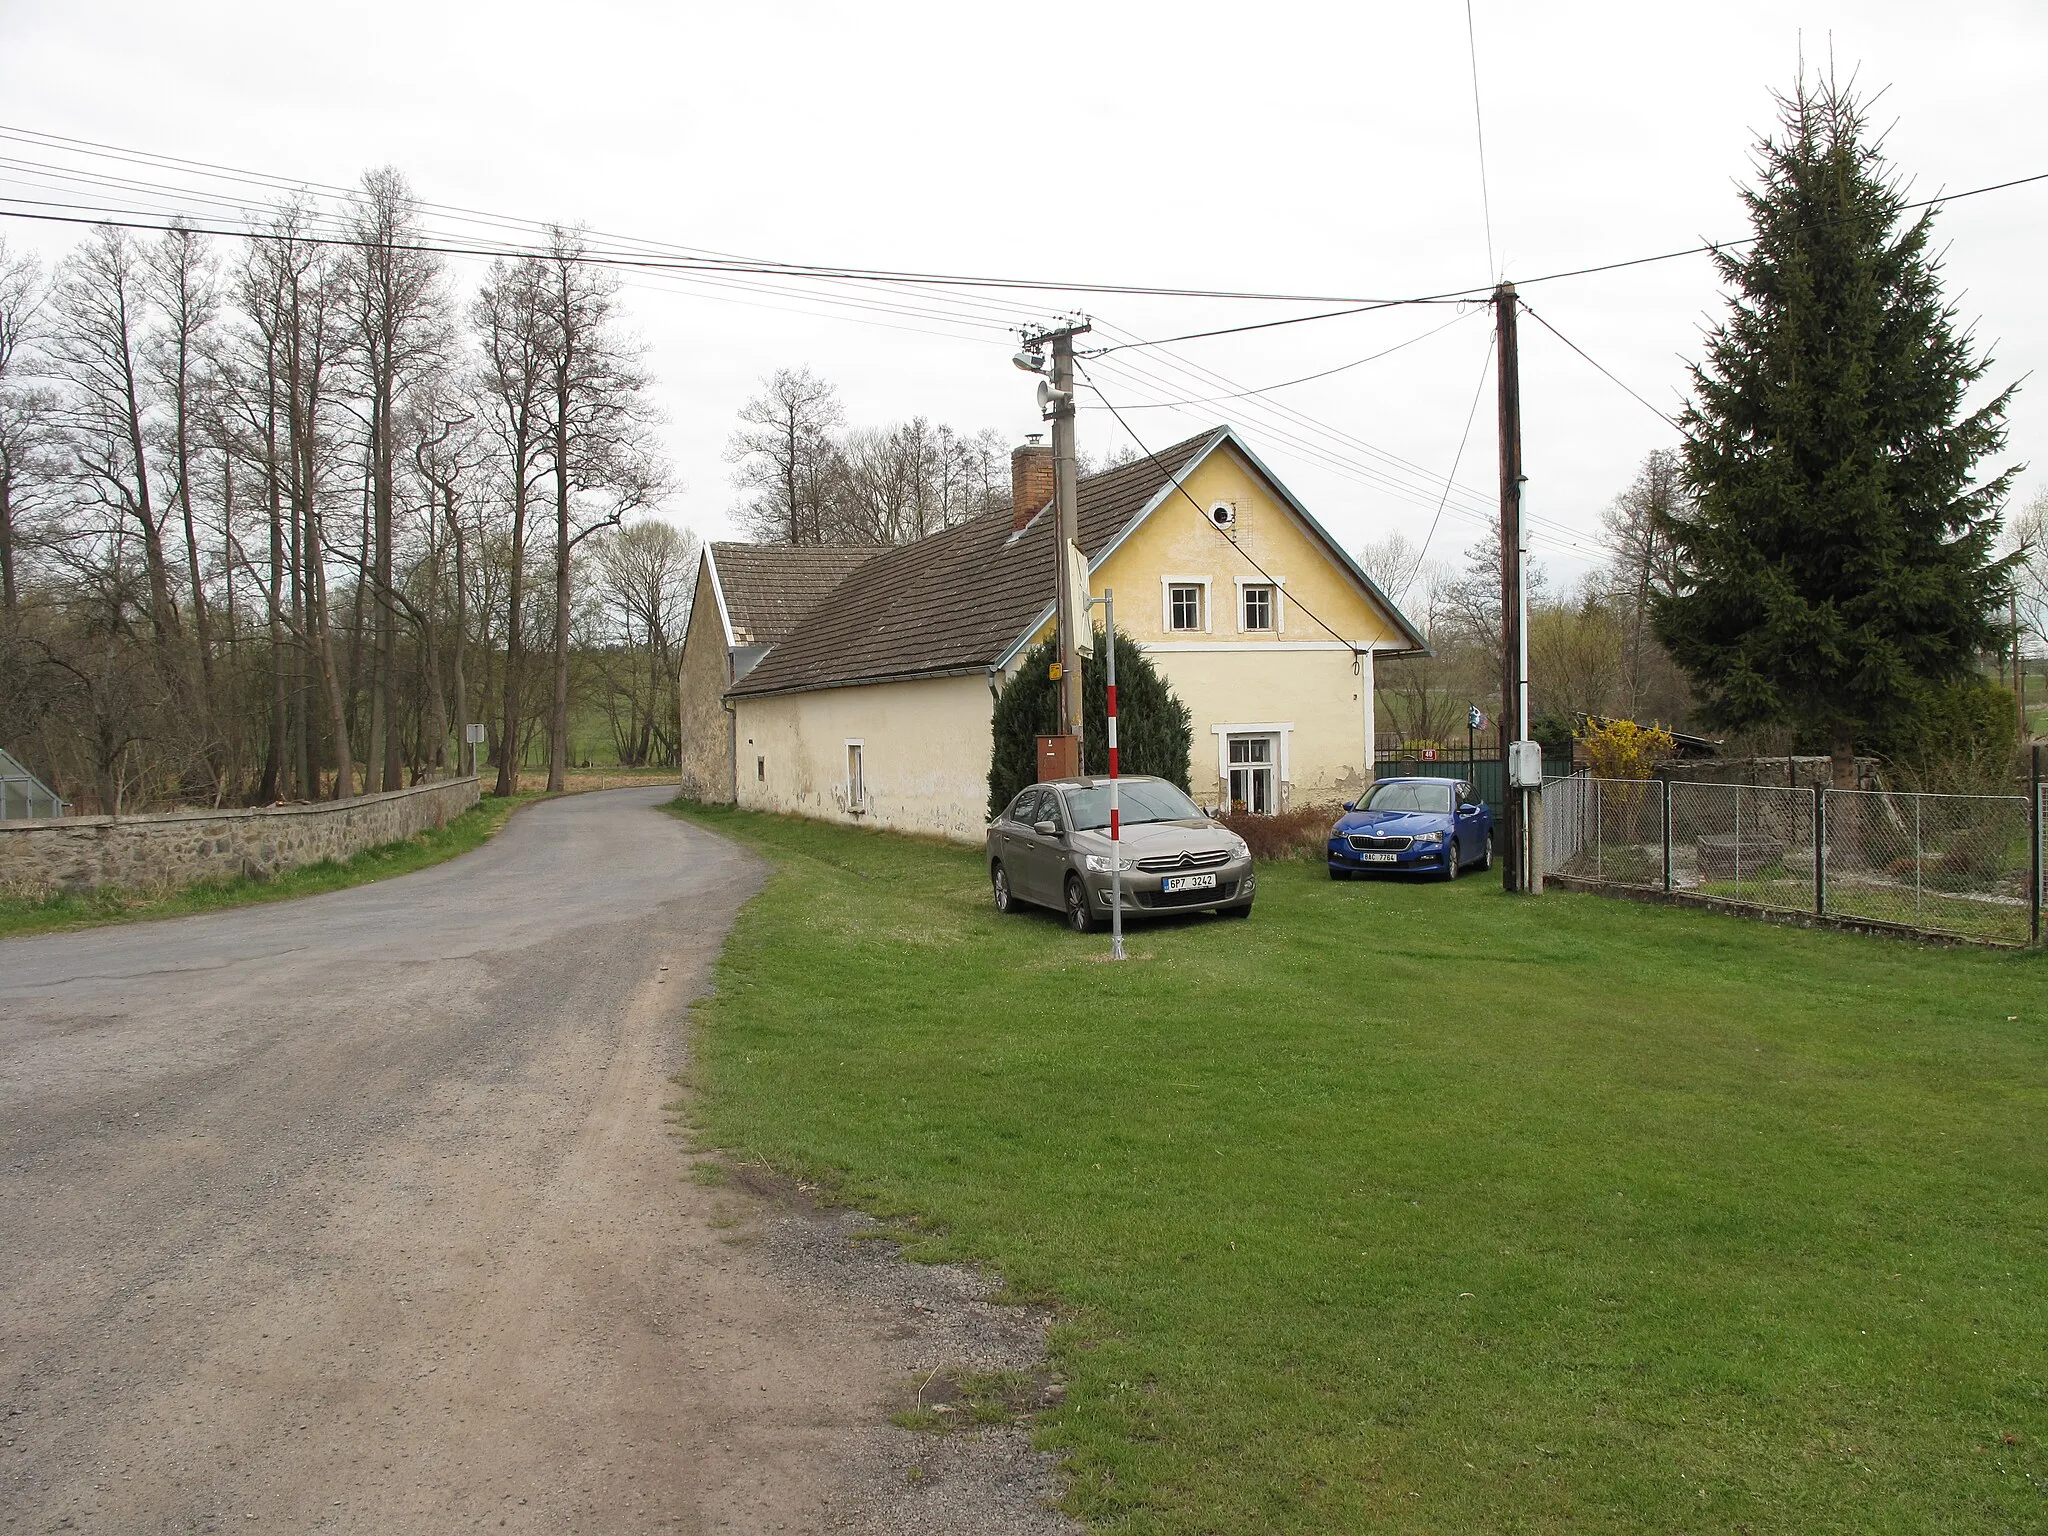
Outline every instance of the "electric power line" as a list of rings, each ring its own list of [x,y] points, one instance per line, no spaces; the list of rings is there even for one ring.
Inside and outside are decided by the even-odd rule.
[[[1447,501],[1472,430],[1491,366],[1497,337],[1489,330],[1487,349],[1463,433],[1450,470],[1445,479],[1445,501]],[[1400,595],[1403,599],[1421,570],[1444,510],[1444,502],[1440,502],[1435,516],[1417,555],[1413,570]]]
[[[1525,302],[1521,302],[1520,308],[1585,361],[1666,424],[1683,433],[1684,430],[1676,420],[1662,411],[1583,350]]]
[[[1476,310],[1458,314],[1443,324],[1370,355],[1314,373],[1260,387],[1207,397],[1148,403],[1126,407],[1130,409],[1154,409],[1213,404],[1254,396],[1265,396],[1279,390],[1329,377],[1386,357],[1430,338],[1470,317]]]
[[[1489,277],[1498,280],[1499,273],[1494,261],[1494,247],[1481,107],[1481,97],[1476,52],[1476,34],[1471,0],[1466,0],[1465,9],[1468,37],[1468,55],[1470,62],[1479,174],[1487,252],[1487,270]]]

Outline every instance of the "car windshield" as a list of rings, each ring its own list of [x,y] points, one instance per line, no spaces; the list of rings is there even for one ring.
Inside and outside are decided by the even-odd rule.
[[[1157,779],[1120,780],[1119,789],[1120,820],[1125,826],[1146,822],[1203,819],[1203,812],[1188,796],[1171,784]],[[1065,799],[1077,830],[1101,830],[1109,824],[1109,791],[1106,784],[1065,790]]]
[[[1405,812],[1450,813],[1454,808],[1453,784],[1447,782],[1389,782],[1375,787],[1362,809],[1379,812]]]

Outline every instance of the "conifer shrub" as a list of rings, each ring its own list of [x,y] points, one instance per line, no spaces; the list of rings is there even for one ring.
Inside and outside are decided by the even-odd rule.
[[[1192,742],[1192,716],[1136,642],[1120,634],[1116,643],[1119,702],[1120,772],[1126,775],[1153,775],[1188,791]],[[1037,737],[1057,730],[1057,684],[1048,676],[1058,652],[1050,640],[1033,649],[995,701],[988,812],[992,820],[1025,786],[1037,781]],[[1105,637],[1097,631],[1094,658],[1083,659],[1083,772],[1091,774],[1107,773],[1107,673]]]

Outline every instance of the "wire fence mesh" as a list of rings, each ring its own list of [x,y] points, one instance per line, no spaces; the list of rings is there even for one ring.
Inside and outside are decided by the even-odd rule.
[[[1662,784],[1653,780],[1598,779],[1582,775],[1555,780],[1545,785],[1545,869],[1606,884],[1643,888],[1660,888],[1664,880]]]
[[[1812,910],[1815,899],[1813,839],[1815,796],[1806,789],[1741,785],[1674,783],[1670,787],[1675,889],[1685,889],[1774,910]]]
[[[1598,885],[1689,892],[1768,910],[1805,911],[1898,925],[1928,933],[2023,944],[2039,939],[2041,808],[2026,795],[1959,795],[1605,779],[1581,776],[1548,781],[1543,798],[1545,870]]]
[[[2025,943],[2030,936],[2031,827],[2026,796],[1896,794],[1876,791],[1828,791],[1826,861],[1828,910],[1944,933]]]

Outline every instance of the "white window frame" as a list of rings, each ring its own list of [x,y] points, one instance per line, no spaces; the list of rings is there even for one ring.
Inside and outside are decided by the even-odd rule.
[[[1284,577],[1238,577],[1234,578],[1236,590],[1235,617],[1237,632],[1241,634],[1260,634],[1285,635],[1285,610]],[[1272,592],[1272,625],[1270,629],[1252,630],[1245,626],[1245,589],[1251,587],[1270,588]]]
[[[1193,575],[1161,575],[1162,608],[1161,631],[1167,635],[1200,633],[1205,635],[1213,632],[1212,577]],[[1177,586],[1195,586],[1200,588],[1201,623],[1198,630],[1175,630],[1172,620],[1172,588]]]
[[[1229,740],[1235,736],[1260,736],[1277,737],[1279,743],[1276,786],[1276,809],[1286,807],[1291,795],[1291,735],[1296,725],[1292,721],[1278,722],[1239,722],[1212,725],[1211,729],[1216,738],[1220,809],[1229,810]]]
[[[864,754],[865,742],[863,738],[846,738],[844,742],[846,774],[844,792],[848,810],[856,814],[863,812],[867,807]]]

